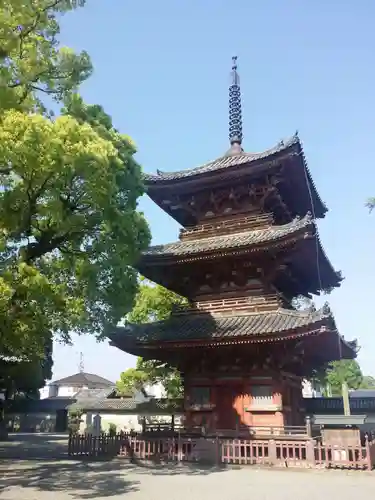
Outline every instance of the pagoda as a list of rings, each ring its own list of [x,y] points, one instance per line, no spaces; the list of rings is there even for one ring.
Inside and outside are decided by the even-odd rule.
[[[334,270],[321,245],[315,219],[324,217],[327,210],[318,193],[308,169],[298,134],[262,153],[247,153],[242,146],[241,92],[236,58],[233,58],[232,81],[229,90],[229,150],[220,158],[190,170],[145,175],[148,196],[182,226],[178,242],[150,247],[137,264],[138,271],[149,279],[187,298],[190,304],[188,308],[175,310],[168,320],[141,325],[128,324],[109,333],[112,345],[131,354],[160,361],[176,367],[181,371],[184,382],[185,427],[203,426],[209,430],[234,430],[241,426],[298,426],[304,423],[301,383],[331,360],[356,358],[355,342],[348,342],[338,333],[333,316],[327,304],[321,309],[295,310],[292,299],[302,296],[307,298],[340,286],[342,275]]]

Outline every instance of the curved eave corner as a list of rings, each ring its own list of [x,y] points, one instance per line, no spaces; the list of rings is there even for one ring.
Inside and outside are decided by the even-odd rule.
[[[297,133],[296,135],[298,138],[297,146],[299,150],[299,154],[302,160],[303,167],[306,173],[307,178],[308,182],[308,190],[311,190],[312,198],[312,212],[315,218],[324,218],[329,209],[323,201],[320,196],[310,172],[304,151],[302,142]]]
[[[317,245],[318,255],[317,264],[322,264],[324,274],[328,278],[323,280],[321,274],[318,278],[322,285],[320,291],[328,293],[334,289],[340,287],[344,279],[345,279],[341,271],[337,271],[333,266],[325,251],[320,238],[317,226],[315,224],[315,237],[317,241]]]

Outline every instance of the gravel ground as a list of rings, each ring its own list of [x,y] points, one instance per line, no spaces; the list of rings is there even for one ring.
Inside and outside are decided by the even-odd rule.
[[[317,500],[328,499],[352,500],[357,497],[363,500],[373,500],[375,496],[375,474],[366,472],[273,470],[252,468],[240,468],[216,469],[192,467],[134,466],[118,459],[110,462],[79,462],[64,460],[60,461],[31,459],[25,461],[14,459],[0,461],[0,500],[59,500],[82,499],[167,500],[211,500],[216,499],[247,500],[254,497],[258,500]]]

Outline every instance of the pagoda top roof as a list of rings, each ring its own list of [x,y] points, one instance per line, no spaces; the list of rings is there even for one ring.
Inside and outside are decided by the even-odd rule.
[[[280,153],[289,152],[296,145],[302,146],[298,135],[297,133],[285,141],[281,141],[275,146],[262,152],[254,153],[245,153],[242,149],[236,150],[233,154],[231,149],[222,156],[216,159],[199,166],[189,169],[172,172],[164,172],[157,169],[157,174],[144,174],[144,179],[147,185],[156,184],[184,179],[194,177],[213,172],[250,163],[256,162],[260,160],[266,160]]]
[[[182,347],[212,345],[227,345],[239,343],[256,343],[273,342],[319,334],[325,332],[331,332],[338,336],[347,357],[355,357],[355,348],[354,344],[344,341],[337,331],[334,319],[329,307],[326,305],[318,311],[313,310],[303,311],[280,309],[271,312],[247,313],[222,313],[218,314],[202,313],[173,315],[167,320],[138,325],[132,324],[116,328],[107,335],[114,346],[134,354],[141,354],[143,349],[160,349],[166,347]]]
[[[156,174],[144,174],[144,180],[149,196],[164,209],[163,201],[166,189],[174,188],[185,191],[189,189],[203,189],[215,182],[225,183],[243,176],[247,179],[263,175],[281,167],[286,166],[285,181],[292,183],[292,192],[287,191],[282,193],[286,199],[293,198],[292,193],[298,192],[297,200],[288,202],[295,214],[301,215],[309,209],[317,219],[324,217],[328,209],[319,194],[314,183],[306,162],[300,138],[297,133],[288,139],[265,151],[256,153],[247,153],[240,149],[231,149],[221,157],[197,167],[190,169],[172,172],[163,172],[158,169]],[[170,214],[180,222],[184,226],[184,221],[179,220],[176,214]]]
[[[224,250],[228,250],[232,248],[240,249],[240,248],[265,244],[276,242],[293,235],[304,230],[312,230],[312,236],[316,231],[316,227],[311,215],[309,214],[302,218],[297,217],[290,223],[278,226],[271,226],[261,229],[255,229],[234,233],[196,239],[194,240],[184,240],[161,245],[152,246],[143,252],[144,258],[161,257],[191,256],[203,253]]]

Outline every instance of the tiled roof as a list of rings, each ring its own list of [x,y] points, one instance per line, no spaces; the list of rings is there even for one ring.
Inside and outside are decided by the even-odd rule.
[[[286,141],[281,142],[274,147],[263,152],[257,153],[247,153],[243,152],[237,155],[225,155],[217,159],[200,166],[190,169],[174,172],[164,172],[158,171],[157,175],[153,174],[145,174],[144,177],[146,184],[159,183],[157,182],[176,180],[203,174],[231,167],[238,166],[260,160],[269,158],[279,153],[286,152],[295,145],[300,146],[300,141],[297,134]]]
[[[73,407],[78,407],[86,411],[92,410],[111,411],[109,410],[117,411],[122,410],[131,411],[136,409],[137,405],[137,401],[132,398],[126,398],[122,399],[118,398],[111,399],[97,399],[81,401],[77,400]]]
[[[137,412],[140,414],[152,414],[156,415],[165,413],[176,412],[183,412],[183,399],[177,399],[173,400],[165,398],[160,399],[152,399],[148,401],[141,403],[137,404]]]
[[[151,414],[156,415],[168,413],[172,411],[180,412],[182,407],[180,399],[175,401],[166,399],[151,399],[142,403],[138,402],[133,398],[114,399],[103,399],[81,402],[81,403],[77,401],[71,408],[78,407],[84,411],[117,411],[132,412],[135,414]]]
[[[243,337],[252,337],[256,340],[263,336],[269,336],[277,334],[284,334],[299,329],[307,329],[313,331],[324,325],[335,329],[335,323],[330,311],[325,308],[315,311],[300,311],[281,309],[274,312],[231,314],[190,314],[174,316],[167,320],[141,325],[130,324],[124,327],[119,327],[108,335],[114,345],[121,347],[121,343],[142,345],[163,341],[177,341],[175,342],[206,340],[222,341],[235,339]]]
[[[51,385],[81,386],[88,386],[89,388],[93,386],[112,387],[116,384],[100,376],[93,374],[82,372],[80,372],[75,374],[52,382]]]
[[[357,390],[349,391],[349,397],[352,398],[374,398],[375,400],[375,389],[359,389]]]
[[[209,252],[217,250],[228,250],[232,248],[238,248],[281,240],[286,237],[304,229],[310,228],[315,229],[315,226],[310,215],[306,215],[305,217],[296,219],[290,223],[280,226],[271,226],[268,228],[248,231],[234,234],[224,235],[193,240],[181,241],[162,245],[152,246],[142,253],[145,257],[157,256],[175,256],[190,255],[205,252]]]
[[[11,401],[7,402],[7,413],[16,413],[20,412],[29,413],[48,413],[52,414],[58,410],[63,410],[67,409],[75,402],[75,398],[57,397],[53,398],[47,398],[39,400],[31,400],[27,399]]]

